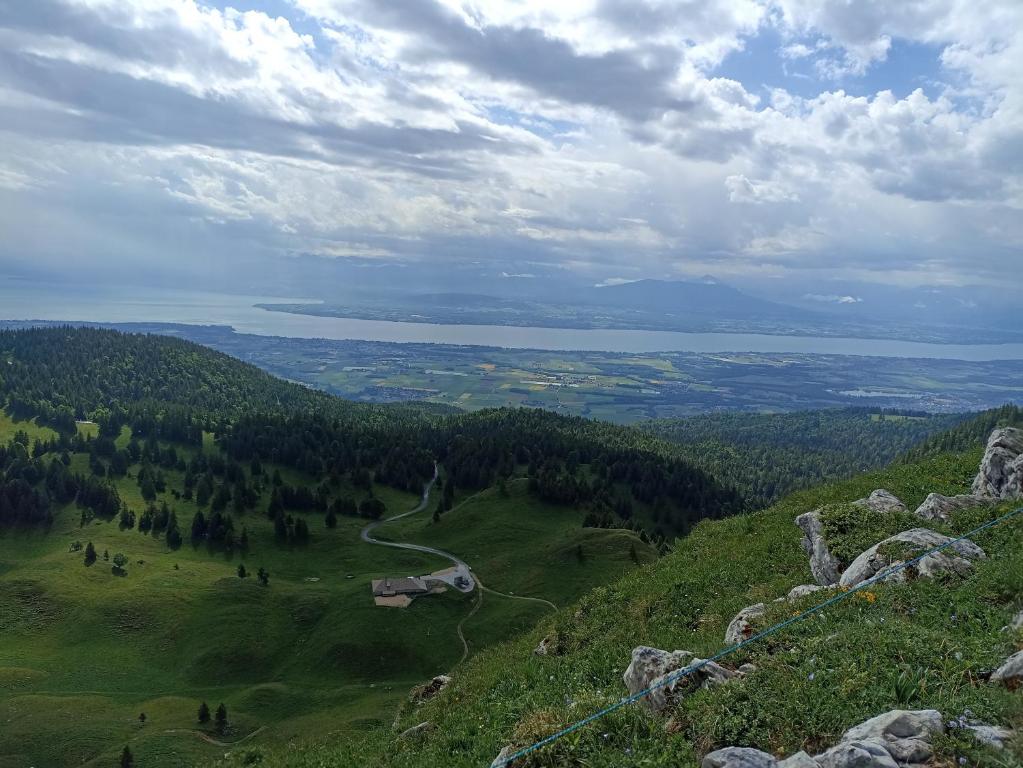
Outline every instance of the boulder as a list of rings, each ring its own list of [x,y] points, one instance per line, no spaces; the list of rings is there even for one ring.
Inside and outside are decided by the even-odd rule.
[[[989,437],[979,470],[972,487],[974,495],[985,498],[996,499],[1016,498],[1023,495],[1023,430],[1010,427],[993,430]]]
[[[931,493],[919,507],[915,510],[914,514],[926,520],[935,520],[948,521],[955,513],[978,505],[982,500],[972,495],[958,495],[950,497],[935,493]]]
[[[841,743],[814,758],[819,768],[899,768],[898,764],[884,747],[874,742],[853,742]]]
[[[552,650],[554,645],[554,641],[553,637],[548,635],[543,638],[533,652],[537,656],[547,656]]]
[[[745,640],[754,634],[754,630],[751,620],[763,616],[766,610],[765,603],[758,603],[751,606],[746,607],[735,616],[728,626],[724,638],[724,642],[729,645],[736,644]]]
[[[915,528],[894,535],[871,547],[856,558],[840,577],[839,582],[842,587],[852,587],[875,576],[884,569],[905,561],[896,559],[884,551],[893,548],[904,550],[909,553],[919,553],[944,544],[950,544],[948,548],[926,555],[911,568],[917,576],[930,577],[943,572],[952,572],[964,574],[972,568],[972,561],[986,556],[982,549],[969,540],[957,541],[931,530],[923,528]],[[893,581],[906,581],[909,568],[891,574],[884,580]]]
[[[1011,690],[1015,690],[1023,684],[1023,651],[1018,651],[1007,658],[1005,662],[991,674],[990,681],[1001,683]]]
[[[931,741],[934,735],[944,732],[944,724],[941,714],[936,710],[894,710],[870,719],[846,731],[842,738],[842,742],[863,742],[879,744],[899,763],[923,763],[931,758],[933,751]]]
[[[631,696],[650,687],[655,688],[641,700],[653,712],[659,714],[665,712],[684,694],[697,688],[717,686],[744,675],[742,673],[731,671],[714,662],[705,663],[686,650],[670,652],[645,646],[633,648],[631,662],[622,677]],[[664,681],[667,676],[702,664],[689,674],[679,675],[670,681]]]
[[[800,527],[804,534],[802,545],[810,560],[810,567],[813,577],[820,585],[829,586],[837,583],[841,574],[840,563],[835,556],[831,554],[823,537],[823,529],[820,517],[820,510],[814,510],[795,517],[795,524]]]
[[[805,751],[800,751],[783,760],[779,761],[778,768],[819,768],[820,764]]]
[[[441,693],[451,681],[450,677],[446,675],[437,675],[427,683],[416,687],[410,693],[409,700],[415,704],[422,704],[432,699]]]
[[[727,747],[707,754],[702,761],[701,768],[777,768],[778,762],[771,754],[755,749],[740,747]]]
[[[875,489],[868,497],[851,502],[853,505],[870,510],[883,513],[906,512],[907,508],[902,501],[885,489]]]

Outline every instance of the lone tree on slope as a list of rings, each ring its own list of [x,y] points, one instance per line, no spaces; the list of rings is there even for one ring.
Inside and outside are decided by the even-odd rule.
[[[224,704],[221,702],[216,711],[215,722],[218,732],[224,733],[228,724],[228,717],[227,710]]]
[[[200,724],[205,724],[209,722],[211,716],[209,706],[204,700],[199,706],[197,718]]]

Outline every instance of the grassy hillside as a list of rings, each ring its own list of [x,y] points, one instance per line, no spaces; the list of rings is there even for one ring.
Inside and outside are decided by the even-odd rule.
[[[425,573],[448,565],[443,558],[367,545],[357,537],[365,519],[343,517],[329,530],[321,513],[304,513],[312,533],[308,545],[279,544],[271,522],[264,514],[266,490],[256,509],[235,518],[248,531],[249,549],[227,553],[188,543],[187,526],[198,507],[194,501],[172,496],[184,484],[181,471],[164,469],[168,488],[156,498],[172,506],[187,534],[180,549],[170,549],[165,539],[97,518],[81,527],[79,510],[72,505],[58,509],[50,531],[0,530],[0,766],[111,766],[127,742],[141,766],[189,765],[221,754],[231,743],[257,744],[315,740],[387,727],[410,687],[453,667],[464,653],[455,628],[463,621],[470,652],[528,629],[551,608],[543,604],[489,594],[484,601],[451,592],[418,600],[407,610],[374,607],[368,582],[385,574]],[[440,531],[463,515],[485,515],[489,533],[532,520],[531,534],[516,544],[523,559],[496,570],[480,564],[490,589],[515,592],[535,577],[540,560],[544,577],[564,586],[552,596],[566,600],[635,566],[629,551],[634,542],[643,560],[653,556],[634,533],[583,530],[581,511],[536,501],[515,481],[508,499],[486,491],[446,514]],[[200,701],[227,706],[232,727],[225,736],[195,721]],[[24,430],[35,440],[53,438],[50,428],[0,415],[0,444]],[[112,479],[124,504],[137,512],[144,508],[134,463],[125,477]],[[417,497],[378,485],[373,490],[392,514],[415,507]],[[292,468],[268,464],[264,473],[280,472],[288,485],[313,486],[313,479]],[[430,529],[428,511],[406,523],[409,539]],[[556,552],[578,539],[587,548],[585,563]],[[88,568],[73,543],[93,543],[100,557]],[[103,553],[127,555],[126,576],[116,576]],[[72,470],[88,473],[88,454],[71,455]],[[270,571],[269,586],[261,587],[254,576],[260,566]],[[367,492],[343,484],[336,492],[362,498]],[[122,449],[130,437],[126,428],[116,442]],[[251,575],[242,580],[236,571],[243,562]],[[183,457],[198,449],[177,445]],[[83,432],[96,433],[96,425],[79,425]],[[218,450],[207,438],[204,451]]]
[[[791,495],[765,512],[703,523],[668,556],[586,596],[580,602],[543,621],[535,631],[477,655],[457,671],[453,684],[434,701],[404,715],[399,729],[429,720],[436,728],[415,741],[396,741],[393,733],[372,733],[361,741],[344,740],[295,754],[234,752],[222,765],[233,766],[260,759],[263,766],[486,766],[505,743],[528,744],[626,694],[620,678],[635,645],[691,650],[703,658],[721,648],[726,624],[743,606],[785,595],[791,587],[812,581],[793,518],[808,509],[862,497],[878,486],[890,489],[912,508],[930,491],[949,493],[966,490],[981,453],[976,449],[956,454],[942,454]],[[736,655],[729,663],[754,662],[759,669],[745,681],[691,694],[667,721],[647,715],[639,706],[626,707],[536,755],[526,765],[599,767],[693,765],[702,753],[725,745],[747,745],[782,754],[827,748],[848,726],[897,706],[940,709],[949,719],[969,710],[989,723],[1023,726],[1023,701],[1018,695],[982,682],[979,676],[1023,644],[1023,636],[1000,631],[1019,607],[1023,591],[1023,521],[1017,519],[977,538],[989,555],[968,577],[913,581],[902,585],[882,585]],[[998,756],[960,737],[939,739],[939,766],[963,757],[968,765],[1016,765],[1009,756]],[[1011,507],[1005,503],[967,513],[940,530],[963,531]],[[777,621],[814,603],[812,595],[797,604],[772,605],[766,621]],[[548,634],[555,638],[560,654],[537,658],[531,651]]]

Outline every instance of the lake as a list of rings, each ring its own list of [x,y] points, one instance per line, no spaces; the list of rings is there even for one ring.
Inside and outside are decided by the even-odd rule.
[[[255,303],[294,303],[306,301],[300,298],[233,295],[209,292],[44,284],[26,280],[0,279],[0,320],[59,320],[110,323],[157,322],[232,326],[237,332],[268,336],[493,346],[525,349],[627,352],[652,352],[663,351],[807,353],[914,358],[943,358],[976,361],[1023,359],[1023,344],[950,345],[894,340],[728,333],[690,333],[663,331],[548,328],[474,325],[448,325],[307,316],[258,309]]]

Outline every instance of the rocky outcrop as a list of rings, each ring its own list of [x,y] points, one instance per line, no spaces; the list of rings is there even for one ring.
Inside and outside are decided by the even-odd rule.
[[[801,751],[785,759],[778,762],[778,768],[819,768],[820,764],[805,751]]]
[[[846,731],[838,744],[813,758],[803,750],[779,762],[770,754],[753,749],[730,747],[709,754],[703,759],[702,768],[895,768],[927,764],[933,755],[932,738],[944,732],[944,724],[940,713],[935,710],[895,710],[870,719]],[[1006,729],[994,729],[1004,734]]]
[[[815,510],[796,516],[795,523],[804,533],[802,545],[810,560],[810,569],[815,580],[822,586],[829,586],[837,583],[841,574],[841,565],[837,558],[830,552],[823,536],[823,528],[820,517],[820,510]]]
[[[752,620],[763,616],[766,610],[765,603],[758,603],[751,606],[746,607],[735,616],[728,626],[724,638],[726,644],[733,645],[749,638],[754,634]]]
[[[993,430],[989,437],[979,470],[972,487],[973,494],[986,499],[1005,499],[1023,496],[1023,430],[1010,427]]]
[[[409,701],[414,704],[422,704],[432,699],[441,693],[451,681],[450,677],[446,675],[437,675],[427,683],[416,687],[410,692]]]
[[[915,510],[914,514],[926,520],[933,520],[948,521],[956,513],[977,506],[982,500],[974,495],[958,495],[950,497],[935,493],[931,493],[919,507]]]
[[[777,760],[770,754],[756,749],[740,747],[727,747],[707,754],[701,764],[701,768],[777,768],[778,764]]]
[[[819,768],[899,768],[897,763],[883,746],[872,742],[843,742],[814,758]]]
[[[885,489],[875,489],[868,497],[851,502],[854,506],[882,513],[908,512],[908,509],[902,501]]]
[[[695,689],[713,687],[744,676],[748,670],[732,671],[716,663],[697,658],[691,652],[678,650],[671,652],[645,646],[637,646],[632,652],[632,659],[622,678],[631,696],[649,688],[655,688],[640,700],[653,712],[659,714],[664,713],[682,696]],[[681,674],[681,669],[693,669],[689,674]],[[672,673],[680,673],[667,682]]]
[[[945,730],[941,713],[936,710],[894,710],[870,719],[848,730],[843,736],[842,742],[871,743],[880,745],[899,763],[917,764],[926,762],[932,756],[933,750],[931,742],[934,735],[941,733]]]
[[[918,553],[948,543],[948,548],[928,554],[912,566],[912,570],[917,576],[930,577],[943,572],[966,574],[972,567],[972,560],[985,557],[983,550],[969,540],[957,541],[931,530],[923,528],[916,528],[893,535],[860,554],[841,575],[839,582],[842,587],[851,587],[876,576],[879,572],[913,557]],[[906,568],[892,573],[884,580],[889,581],[905,581],[909,575]]]
[[[1002,665],[991,674],[990,681],[1003,684],[1011,690],[1015,690],[1023,685],[1023,651],[1018,651],[1006,659]]]

